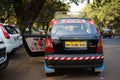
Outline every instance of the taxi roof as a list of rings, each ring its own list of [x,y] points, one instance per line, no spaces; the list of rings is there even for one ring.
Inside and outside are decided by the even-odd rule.
[[[61,19],[59,20],[64,19],[77,19],[88,20],[92,20],[89,18],[55,18],[55,20]]]
[[[72,18],[70,19],[75,18],[85,18],[85,17],[87,13],[88,12],[76,12],[64,11],[57,11],[56,13],[55,11],[54,18],[55,19],[63,18],[61,19],[66,18]]]

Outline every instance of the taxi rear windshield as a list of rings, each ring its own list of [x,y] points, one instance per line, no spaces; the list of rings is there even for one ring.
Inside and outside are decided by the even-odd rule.
[[[52,26],[51,33],[52,36],[57,36],[70,35],[84,35],[97,34],[97,31],[95,26],[93,25],[95,24],[81,23],[68,23],[64,24],[57,24]]]

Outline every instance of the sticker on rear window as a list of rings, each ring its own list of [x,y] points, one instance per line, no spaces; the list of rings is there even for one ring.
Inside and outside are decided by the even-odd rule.
[[[62,22],[60,23],[84,23],[85,21],[86,20],[74,19],[65,19],[60,21]]]

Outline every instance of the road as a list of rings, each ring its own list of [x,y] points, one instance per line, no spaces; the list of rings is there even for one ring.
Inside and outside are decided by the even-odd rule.
[[[120,80],[120,75],[119,77],[120,72],[119,67],[120,69],[120,62],[119,64],[120,58],[120,39],[116,39],[114,38],[112,39],[103,39],[104,48],[105,62],[105,71],[103,71],[100,75],[96,75],[91,73],[90,70],[82,69],[61,70],[59,74],[54,74],[53,76],[47,77],[46,76],[44,73],[43,61],[43,57],[31,58],[29,57],[23,47],[14,54],[10,56],[9,55],[10,61],[10,62],[7,68],[1,71],[0,72],[0,80]]]

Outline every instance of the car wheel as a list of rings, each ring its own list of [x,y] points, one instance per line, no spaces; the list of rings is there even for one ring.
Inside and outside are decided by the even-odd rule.
[[[51,73],[46,73],[45,72],[46,76],[51,76]]]
[[[95,68],[91,68],[92,73],[96,75],[98,75],[102,72],[98,71],[96,73]]]
[[[59,69],[55,69],[55,72],[50,73],[46,73],[46,76],[50,77],[48,76],[54,76],[58,75],[58,73]]]
[[[13,56],[15,52],[13,51],[7,54],[9,56]]]
[[[45,73],[47,77],[49,77],[55,75],[55,73]]]

